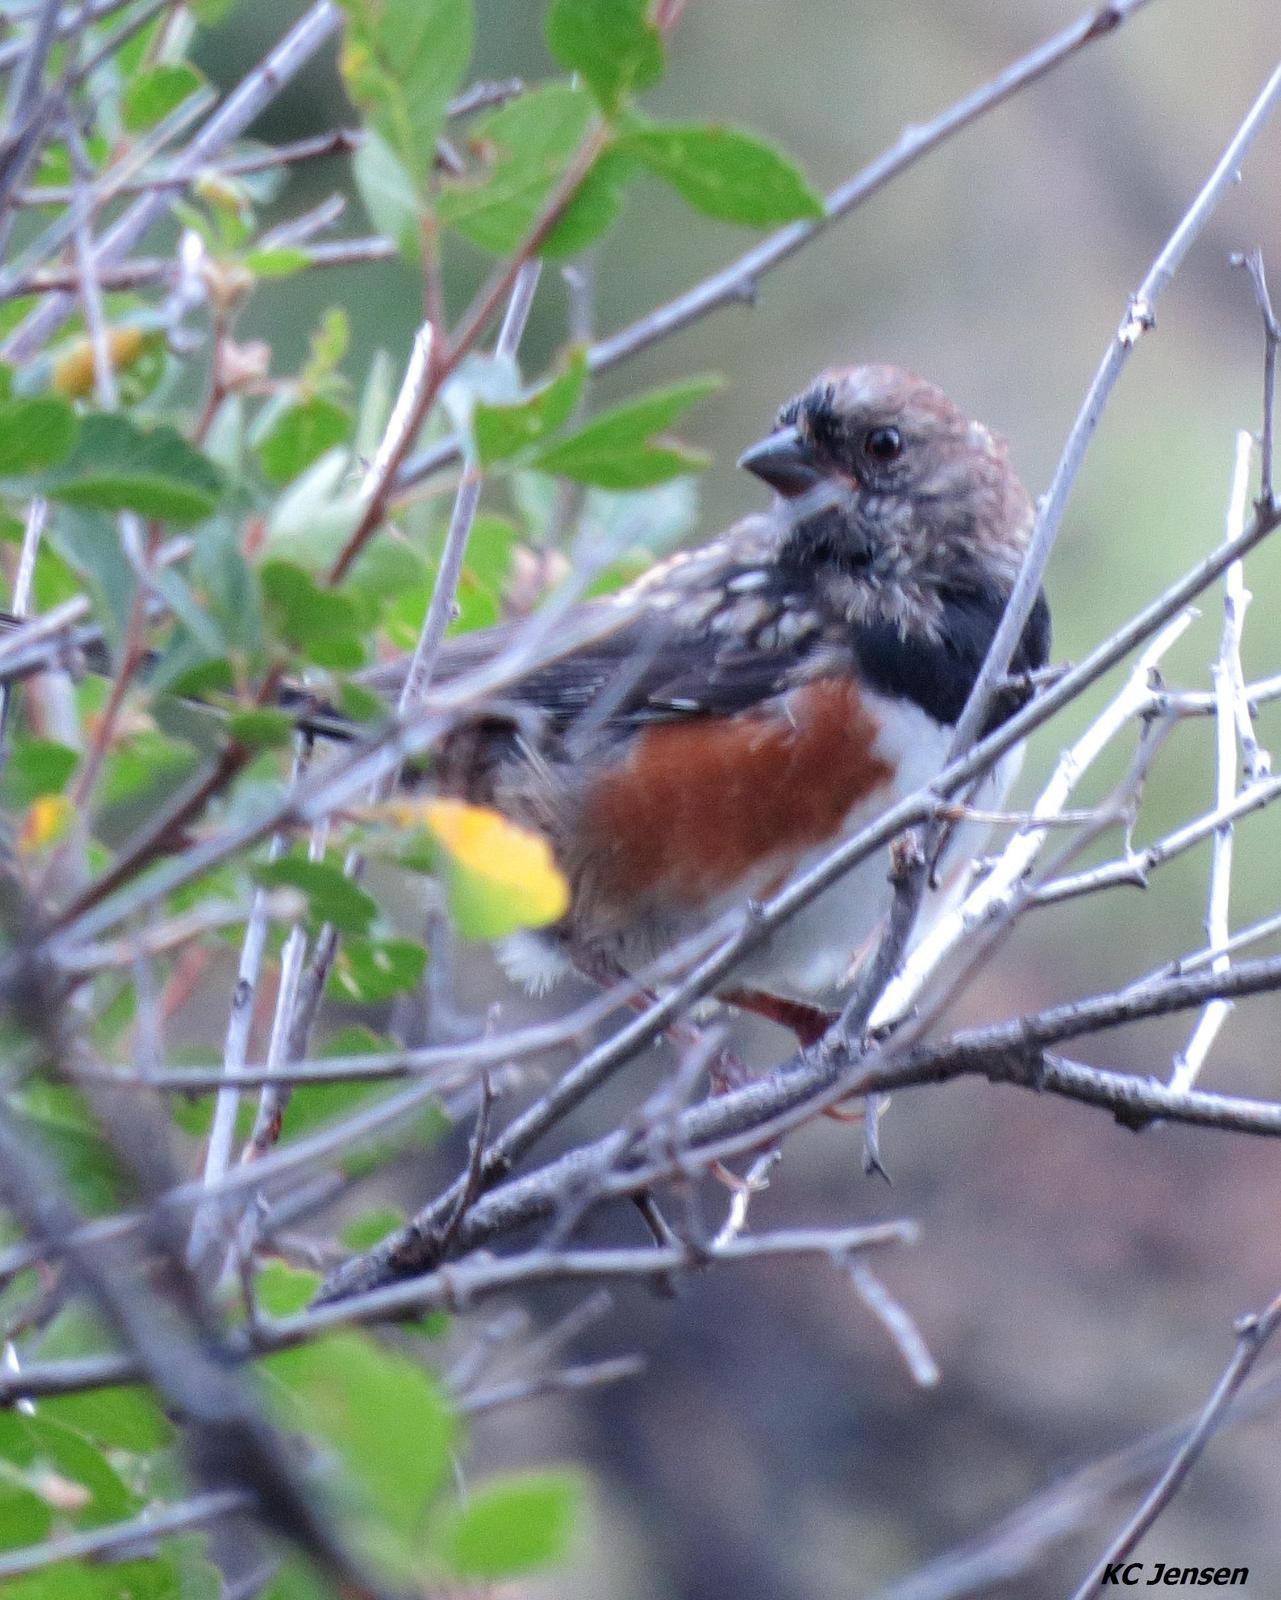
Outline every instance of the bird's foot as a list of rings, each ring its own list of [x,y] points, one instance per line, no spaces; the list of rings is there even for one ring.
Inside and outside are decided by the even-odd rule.
[[[820,1041],[839,1015],[819,1007],[773,995],[761,990],[736,988],[720,992],[719,999],[739,1009],[766,1019],[792,1032],[803,1049],[808,1049]]]

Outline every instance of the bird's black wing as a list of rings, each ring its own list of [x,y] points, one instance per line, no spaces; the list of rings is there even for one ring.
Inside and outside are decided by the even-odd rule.
[[[617,734],[637,725],[738,713],[782,692],[803,668],[808,640],[767,647],[686,626],[660,612],[646,611],[537,664],[484,697],[493,712],[529,710],[558,732]],[[519,645],[520,630],[505,626],[460,638],[443,652],[432,682],[437,685],[456,682],[470,674],[500,664],[503,653]]]

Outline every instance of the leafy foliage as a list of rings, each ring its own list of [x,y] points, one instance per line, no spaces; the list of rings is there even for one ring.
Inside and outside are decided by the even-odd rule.
[[[201,521],[214,511],[224,487],[222,474],[171,425],[142,426],[121,415],[91,414],[83,419],[70,452],[61,452],[58,466],[45,480],[44,490],[52,499],[68,505],[106,511],[128,511],[182,525]]]
[[[173,111],[202,85],[202,75],[186,62],[160,65],[140,71],[131,78],[122,100],[122,115],[125,128],[129,133],[139,133],[153,126]]]
[[[663,42],[650,16],[649,0],[553,0],[546,17],[545,32],[549,49],[565,68],[581,75],[606,113],[614,113],[627,93],[651,87],[662,75],[664,68]]]
[[[257,444],[257,455],[265,477],[271,484],[283,484],[293,479],[329,449],[345,440],[350,429],[350,417],[342,406],[322,395],[313,395],[287,406],[272,422],[271,426]]]
[[[707,464],[704,455],[675,443],[654,443],[652,436],[665,430],[686,410],[720,386],[717,377],[695,378],[625,403],[597,417],[569,436],[549,445],[535,454],[532,465],[585,483],[616,490],[638,489],[663,482]]]
[[[26,399],[12,399],[0,403],[0,477],[17,476],[52,466],[64,459],[71,449],[76,437],[76,421],[70,405],[53,395]]]
[[[440,218],[478,247],[502,255],[513,250],[529,232],[587,134],[593,120],[594,106],[587,91],[564,85],[553,85],[531,91],[491,114],[478,126],[476,135],[488,155],[488,168],[482,179],[446,186],[439,199]],[[608,228],[618,210],[614,186],[600,181],[579,194],[577,205],[562,218],[543,248],[550,255],[570,255],[586,247]]]
[[[523,400],[503,405],[477,401],[471,418],[478,459],[482,466],[490,466],[508,459],[539,443],[548,435],[556,432],[570,420],[582,393],[586,375],[585,353],[576,348],[571,354],[564,371]]]
[[[349,20],[341,57],[342,75],[353,100],[369,117],[370,124],[419,184],[431,167],[447,101],[460,84],[471,52],[472,28],[469,0],[342,0]]]
[[[481,1487],[445,1521],[437,1536],[439,1553],[453,1573],[465,1580],[499,1580],[564,1559],[582,1491],[574,1475],[563,1473],[532,1473],[503,1479]]]
[[[823,216],[822,202],[798,169],[762,140],[744,132],[716,125],[684,124],[655,124],[633,127],[615,147],[670,184],[695,209],[718,220],[755,226],[767,226]]]
[[[79,133],[69,144],[60,109],[11,175],[62,231],[32,254],[41,273],[85,270],[69,193],[96,248],[143,191],[154,218],[171,206],[179,242],[173,259],[112,257],[120,276],[67,299],[72,317],[0,375],[0,538],[10,570],[28,560],[34,612],[73,603],[80,631],[50,665],[74,669],[53,693],[10,684],[0,771],[0,818],[13,868],[0,897],[0,954],[77,903],[106,907],[57,1020],[96,1069],[221,1061],[224,1040],[183,1009],[233,968],[255,898],[270,911],[258,975],[236,990],[249,1025],[238,1060],[261,1060],[273,1030],[254,1000],[278,994],[286,924],[304,940],[315,1010],[311,1064],[348,1063],[275,1099],[173,1093],[154,1171],[139,1172],[104,1130],[100,1101],[52,1069],[45,1017],[0,1017],[8,1062],[0,1105],[87,1217],[105,1218],[169,1181],[161,1157],[199,1174],[214,1127],[232,1128],[232,1162],[264,1108],[285,1154],[331,1141],[326,1174],[354,1203],[314,1219],[319,1253],[369,1248],[404,1219],[375,1195],[394,1158],[455,1160],[443,1106],[361,1067],[396,1048],[401,1008],[442,970],[424,936],[424,889],[458,938],[485,941],[555,924],[568,907],[569,883],[547,840],[487,806],[442,797],[431,788],[432,749],[407,751],[409,788],[392,801],[363,777],[307,838],[312,818],[279,807],[302,743],[296,714],[350,720],[341,749],[313,752],[308,784],[387,738],[392,717],[370,663],[415,646],[444,563],[449,516],[438,495],[403,496],[378,475],[454,432],[485,483],[451,602],[450,637],[526,617],[557,586],[577,537],[590,552],[583,584],[603,594],[692,528],[700,454],[668,433],[719,381],[700,376],[602,408],[588,390],[588,350],[566,337],[540,370],[481,350],[503,296],[496,296],[469,339],[439,328],[419,414],[396,392],[401,352],[380,353],[360,371],[342,306],[323,312],[302,357],[276,335],[277,311],[340,239],[317,240],[327,221],[277,208],[294,166],[260,142],[208,148],[186,181],[174,182],[183,128],[212,93],[190,55],[193,28],[218,24],[235,0],[203,0],[113,28],[111,10],[80,20],[75,54],[52,52]],[[704,216],[759,227],[819,214],[804,177],[772,147],[736,129],[649,120],[637,101],[663,77],[669,47],[649,0],[548,0],[543,27],[554,75],[454,121],[475,45],[471,0],[344,0],[339,71],[360,123],[350,175],[374,226],[421,275],[423,304],[460,304],[478,250],[496,258],[505,288],[528,253],[566,261],[605,238],[637,178],[658,177]],[[453,1487],[467,1445],[438,1344],[450,1317],[408,1313],[392,1333],[338,1330],[242,1368],[248,1405],[267,1409],[304,1486],[373,1571],[401,1583],[502,1583],[566,1559],[584,1496],[576,1475],[550,1470]],[[32,1410],[0,1410],[0,1546],[16,1549],[153,1513],[203,1486],[186,1444],[209,1419],[174,1413],[148,1387],[131,1384],[42,1397]],[[126,1546],[127,1561],[62,1562],[6,1586],[19,1600],[213,1600],[223,1586],[200,1531]],[[113,1352],[119,1337],[65,1279],[25,1270],[0,1289],[0,1332],[26,1361],[75,1363]],[[244,1339],[250,1310],[268,1331],[307,1311],[319,1277],[274,1257],[269,1231],[244,1266],[205,1281],[227,1339]],[[270,1600],[340,1592],[284,1541],[271,1547]],[[0,341],[20,334],[37,303],[26,270],[21,252],[0,313]],[[167,1232],[148,1237],[138,1293],[168,1289]],[[231,1196],[213,1254],[222,1255],[248,1200]],[[363,266],[349,293],[380,295],[390,280]],[[114,894],[140,894],[144,911],[114,922]],[[359,529],[371,535],[349,565],[338,557]],[[177,1330],[194,1296],[165,1303]],[[153,225],[145,249],[163,251],[170,233]],[[35,23],[28,9],[10,30],[21,41]]]

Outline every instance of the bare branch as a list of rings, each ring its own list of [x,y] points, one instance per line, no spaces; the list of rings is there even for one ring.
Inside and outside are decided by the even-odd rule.
[[[195,176],[253,121],[341,25],[341,13],[331,0],[317,0],[214,114],[174,163],[173,177]],[[120,261],[172,202],[174,190],[152,190],[140,196],[99,240],[94,258],[97,269]],[[4,359],[16,363],[30,358],[64,322],[74,309],[74,299],[67,293],[52,294],[13,330],[0,349]]]
[[[11,610],[16,617],[23,618],[27,616],[31,602],[36,562],[48,514],[48,503],[42,496],[35,496],[28,506],[11,597]],[[10,686],[7,679],[0,683],[0,738],[3,738],[10,706]]]
[[[1275,503],[1273,483],[1276,374],[1278,351],[1281,346],[1281,326],[1273,309],[1261,250],[1257,248],[1245,255],[1234,255],[1231,259],[1233,265],[1245,267],[1250,276],[1263,325],[1264,341],[1264,368],[1260,446],[1260,505],[1270,506]]]
[[[722,1263],[804,1256],[839,1259],[858,1252],[917,1242],[917,1229],[910,1221],[892,1221],[860,1227],[782,1231],[733,1239],[723,1246],[698,1248],[681,1240],[664,1247],[629,1249],[540,1250],[500,1259],[477,1257],[417,1278],[288,1317],[259,1323],[250,1333],[232,1334],[226,1344],[226,1354],[235,1361],[298,1345],[337,1326],[386,1322],[439,1309],[458,1311],[469,1309],[496,1295],[550,1282],[662,1281],[675,1272]],[[0,1405],[43,1394],[66,1393],[134,1381],[142,1372],[134,1353],[28,1365],[19,1373],[0,1372]]]
[[[1170,1503],[1214,1435],[1223,1424],[1230,1407],[1266,1345],[1281,1324],[1281,1295],[1259,1314],[1244,1317],[1237,1323],[1238,1347],[1193,1429],[1177,1450],[1167,1468],[1121,1533],[1112,1541],[1092,1571],[1074,1595],[1073,1600],[1091,1600],[1100,1592],[1104,1570],[1109,1564],[1124,1561]]]
[[[1281,99],[1281,68],[1276,67],[1205,184],[1154,261],[1130,301],[1075,420],[1049,488],[1042,501],[1016,583],[953,736],[952,754],[962,753],[980,732],[989,708],[994,684],[1005,674],[1033,607],[1072,487],[1112,391],[1135,345],[1154,325],[1158,300],[1177,272],[1191,246],[1237,180],[1239,167]]]
[[[860,1299],[883,1326],[898,1350],[914,1382],[921,1388],[934,1388],[940,1381],[941,1375],[918,1328],[904,1307],[893,1297],[880,1279],[863,1261],[856,1260],[849,1262],[848,1271],[851,1282]]]
[[[1121,1490],[1158,1468],[1184,1441],[1197,1420],[1190,1417],[1070,1473],[1002,1519],[994,1528],[881,1591],[874,1600],[963,1600],[990,1595],[995,1584],[1009,1584],[1031,1570],[1058,1543],[1086,1527],[1094,1527],[1104,1506]],[[1281,1371],[1273,1368],[1245,1386],[1225,1412],[1223,1425],[1252,1420],[1275,1406],[1281,1394]]]
[[[1231,807],[1237,795],[1238,736],[1247,752],[1255,747],[1241,661],[1241,643],[1245,613],[1250,597],[1246,590],[1242,563],[1236,561],[1225,572],[1224,617],[1219,656],[1214,669],[1216,708],[1216,809],[1221,815]],[[1227,819],[1214,829],[1205,931],[1211,946],[1224,946],[1230,937],[1230,900],[1234,837],[1233,820]],[[1184,1050],[1176,1057],[1170,1081],[1173,1088],[1183,1090],[1192,1086],[1231,1008],[1225,1000],[1215,1000],[1204,1009]],[[1238,434],[1226,533],[1230,539],[1245,523],[1253,442],[1247,433]],[[1221,953],[1212,963],[1212,970],[1223,972],[1230,964],[1230,956]],[[1258,782],[1255,771],[1247,771],[1247,791]]]
[[[37,1571],[61,1561],[125,1557],[129,1552],[141,1553],[162,1537],[201,1527],[226,1517],[254,1511],[258,1502],[250,1491],[232,1488],[204,1493],[166,1507],[151,1508],[129,1521],[98,1527],[0,1553],[0,1580]]]
[[[554,1372],[497,1384],[485,1390],[476,1390],[457,1399],[456,1408],[461,1414],[472,1416],[549,1395],[582,1393],[640,1375],[645,1369],[645,1360],[637,1356],[621,1356],[570,1367]]]

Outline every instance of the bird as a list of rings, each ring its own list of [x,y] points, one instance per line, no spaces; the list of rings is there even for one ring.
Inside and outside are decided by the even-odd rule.
[[[701,546],[673,554],[616,596],[582,603],[574,623],[598,623],[598,631],[503,689],[504,714],[465,720],[442,740],[430,778],[445,793],[490,807],[545,836],[570,887],[569,910],[553,927],[511,935],[499,952],[511,977],[538,991],[575,969],[599,980],[634,973],[731,909],[765,896],[937,774],[1019,571],[1035,512],[998,435],[965,415],[937,386],[897,366],[875,363],[825,371],[778,411],[772,428],[738,463],[773,491],[772,503]],[[742,957],[720,997],[792,1028],[804,1044],[820,1034],[890,907],[886,853],[864,860]],[[1050,650],[1050,608],[1040,592],[987,719],[986,733],[1023,705]],[[512,637],[503,624],[459,639],[438,663],[438,683],[492,658]],[[1018,746],[997,764],[974,795],[974,807],[998,805],[1022,757]],[[955,830],[937,874],[946,884],[977,851],[976,824]],[[404,670],[392,667],[382,688],[394,690]]]
[[[558,624],[566,641],[449,727],[416,778],[441,794],[488,807],[545,838],[569,888],[568,909],[552,926],[510,935],[498,952],[511,977],[537,992],[575,971],[600,982],[634,975],[735,908],[763,898],[938,774],[1022,563],[1035,513],[999,435],[966,415],[938,386],[894,364],[870,363],[826,370],[779,410],[770,429],[738,462],[772,492],[771,503],[701,545],[672,554],[617,594],[582,601]],[[791,1028],[803,1044],[819,1036],[891,906],[887,854],[868,857],[744,953],[719,997]],[[1050,607],[1040,591],[982,731],[989,732],[1024,705],[1050,650]],[[433,664],[432,685],[454,682],[510,651],[526,622],[513,620],[449,640]],[[917,928],[926,926],[982,843],[976,822],[952,830]],[[305,728],[342,737],[342,723],[307,691],[286,687],[282,698]],[[975,809],[998,806],[1022,758],[1018,745],[1001,757],[972,795]],[[409,666],[401,659],[368,669],[364,682],[395,704]]]

